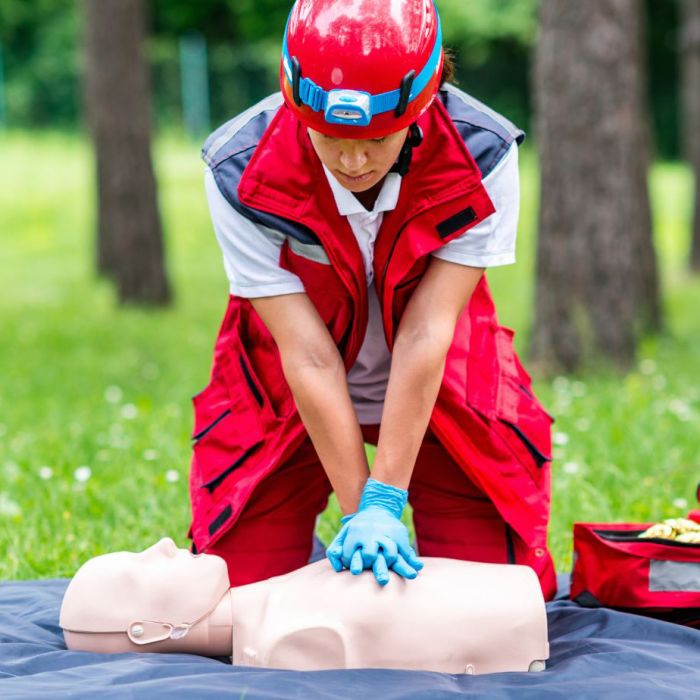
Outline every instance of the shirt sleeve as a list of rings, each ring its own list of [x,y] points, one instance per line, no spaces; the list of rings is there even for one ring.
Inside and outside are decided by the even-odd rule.
[[[208,167],[205,172],[205,189],[214,230],[223,254],[224,267],[229,281],[231,294],[246,298],[250,298],[281,295],[305,291],[303,283],[297,275],[279,266],[280,251],[284,240],[283,235],[273,230],[254,223],[240,214],[232,207],[219,190],[211,171]]]
[[[515,247],[518,223],[520,194],[518,164],[518,146],[514,141],[506,154],[491,173],[483,180],[483,184],[495,208],[495,212],[478,224],[432,253],[434,257],[465,265],[485,268],[515,263]]]

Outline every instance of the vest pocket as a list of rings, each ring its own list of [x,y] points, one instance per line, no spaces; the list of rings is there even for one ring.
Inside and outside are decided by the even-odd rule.
[[[196,467],[195,483],[212,494],[230,474],[247,464],[264,443],[265,429],[262,410],[265,405],[265,400],[240,347],[238,343],[217,360],[209,384],[193,398],[195,422],[192,437],[195,442],[193,448]]]
[[[544,467],[551,461],[551,425],[554,419],[549,415],[532,391],[530,376],[523,367],[513,347],[514,330],[491,322],[487,329],[479,329],[474,336],[474,347],[470,347],[468,358],[467,402],[488,419],[491,428],[525,468],[536,483],[540,484],[545,473]]]

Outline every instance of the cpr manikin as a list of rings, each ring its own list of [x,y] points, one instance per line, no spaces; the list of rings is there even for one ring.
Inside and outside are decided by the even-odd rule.
[[[304,670],[343,668],[387,668],[460,673],[543,670],[548,648],[545,607],[538,578],[530,567],[423,557],[425,566],[415,580],[405,580],[392,572],[389,584],[381,588],[370,571],[354,576],[348,571],[337,574],[325,559],[287,574],[230,589],[226,563],[221,557],[178,549],[171,538],[164,538],[141,553],[119,552],[98,556],[84,563],[69,584],[61,606],[60,622],[68,649],[112,653],[138,651],[191,653],[210,656],[231,656],[234,665]]]

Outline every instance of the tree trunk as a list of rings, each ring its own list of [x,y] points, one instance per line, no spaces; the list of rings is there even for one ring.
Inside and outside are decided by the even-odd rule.
[[[537,132],[541,163],[541,195],[537,257],[536,307],[531,352],[533,361],[546,371],[572,371],[592,356],[602,354],[624,370],[633,360],[639,333],[661,326],[661,311],[647,182],[650,135],[646,101],[646,74],[643,56],[643,0],[587,0],[583,2],[542,1],[540,7],[540,34],[534,62],[534,87]]]
[[[683,152],[693,171],[695,191],[691,246],[690,251],[690,266],[693,271],[700,272],[700,0],[683,0],[682,5],[681,34],[681,85]]]
[[[86,16],[86,102],[89,122],[95,149],[98,196],[97,271],[112,278],[117,285],[120,302],[167,303],[171,297],[164,264],[163,236],[157,201],[156,185],[151,158],[150,113],[150,88],[147,65],[143,53],[143,45],[146,29],[146,14],[143,0],[85,0]]]

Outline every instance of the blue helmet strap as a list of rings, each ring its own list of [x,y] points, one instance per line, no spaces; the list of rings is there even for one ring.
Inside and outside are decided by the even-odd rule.
[[[336,124],[360,126],[368,126],[373,116],[391,111],[395,112],[396,117],[400,117],[407,111],[408,105],[426,89],[438,67],[442,51],[442,33],[440,15],[436,13],[437,29],[434,47],[428,60],[418,75],[414,70],[409,71],[402,79],[400,88],[376,95],[363,91],[348,89],[335,89],[327,91],[317,85],[309,78],[302,77],[300,64],[297,58],[290,56],[287,43],[287,27],[284,34],[282,57],[285,75],[293,90],[293,100],[299,106],[305,105],[315,111],[324,111],[326,122]]]

